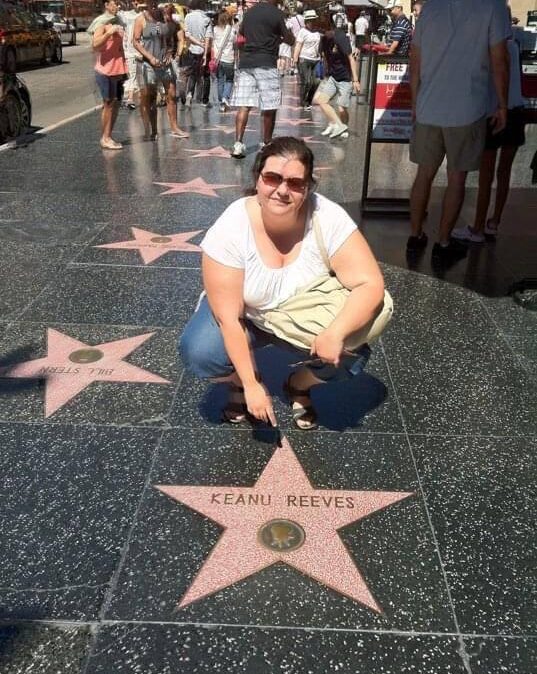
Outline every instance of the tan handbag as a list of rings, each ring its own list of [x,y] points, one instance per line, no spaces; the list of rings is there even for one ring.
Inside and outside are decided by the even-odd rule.
[[[310,350],[314,338],[329,326],[342,309],[351,291],[343,286],[331,269],[328,255],[324,243],[317,215],[313,213],[313,229],[317,243],[328,272],[319,277],[275,308],[265,311],[260,315],[251,319],[256,326],[301,349]],[[393,311],[393,302],[389,293],[385,291],[383,307],[377,316],[358,331],[348,336],[344,343],[345,349],[354,351],[364,344],[369,344],[380,336],[391,319]]]

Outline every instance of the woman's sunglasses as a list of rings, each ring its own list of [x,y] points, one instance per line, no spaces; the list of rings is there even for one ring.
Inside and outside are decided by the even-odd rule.
[[[261,178],[266,185],[270,187],[277,188],[284,182],[286,183],[289,190],[294,192],[298,192],[302,193],[305,192],[308,186],[308,181],[305,179],[296,177],[284,178],[281,174],[270,171],[261,172]]]

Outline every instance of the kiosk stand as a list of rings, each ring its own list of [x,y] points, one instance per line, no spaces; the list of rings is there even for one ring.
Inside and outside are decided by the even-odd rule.
[[[385,143],[408,144],[413,124],[412,117],[411,94],[409,78],[409,59],[404,57],[370,54],[371,89],[370,104],[366,141],[361,209],[363,214],[383,216],[409,216],[409,200],[400,198],[378,197],[370,197],[368,193],[371,162],[371,147],[373,143]]]

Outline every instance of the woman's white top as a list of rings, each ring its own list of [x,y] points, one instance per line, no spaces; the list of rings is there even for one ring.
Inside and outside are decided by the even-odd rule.
[[[299,32],[296,38],[296,42],[302,43],[302,48],[300,52],[299,58],[317,61],[320,59],[319,46],[321,37],[320,33],[311,31],[303,27]]]
[[[291,263],[281,268],[276,269],[268,267],[263,263],[256,246],[254,234],[246,208],[246,198],[242,198],[232,203],[209,229],[200,245],[205,254],[214,260],[226,266],[244,270],[244,283],[243,298],[245,306],[245,315],[251,318],[266,310],[274,308],[293,295],[299,290],[327,272],[312,226],[312,209],[316,212],[328,258],[332,257],[346,240],[358,227],[343,208],[321,195],[315,193],[311,195],[304,236],[298,257]]]
[[[234,51],[235,30],[233,26],[227,26],[223,28],[219,26],[215,26],[213,30],[213,54],[215,59],[220,52],[225,38],[227,37],[224,48],[221,53],[220,60],[221,62],[230,64],[234,63],[235,58]],[[227,34],[230,29],[229,35]]]

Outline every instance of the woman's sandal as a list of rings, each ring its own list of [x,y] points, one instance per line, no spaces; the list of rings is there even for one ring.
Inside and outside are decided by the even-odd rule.
[[[293,387],[290,382],[291,378],[294,374],[290,374],[283,387],[284,392],[289,400],[291,407],[292,420],[297,428],[304,431],[309,430],[315,430],[318,426],[317,415],[312,405],[303,405],[293,399],[302,396],[310,398],[310,389],[303,390]],[[300,407],[292,407],[295,403]]]
[[[222,417],[224,422],[235,424],[240,424],[247,420],[248,416],[247,406],[244,400],[241,402],[230,400],[222,411]],[[244,394],[244,388],[235,384],[231,383],[228,386],[230,397],[234,394]]]

